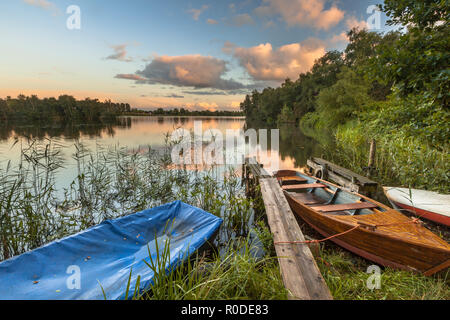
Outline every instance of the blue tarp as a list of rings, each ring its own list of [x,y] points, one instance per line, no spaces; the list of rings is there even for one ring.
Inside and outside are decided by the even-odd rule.
[[[140,291],[149,287],[154,276],[152,270],[145,264],[144,260],[150,263],[148,248],[154,261],[156,260],[156,241],[162,253],[166,241],[170,241],[170,267],[177,265],[205,243],[221,225],[222,219],[202,210],[179,201],[175,202],[140,212],[118,219],[110,220],[72,236],[56,241],[34,250],[0,263],[0,300],[103,300],[105,292],[107,299],[124,299],[130,272],[132,273],[129,298],[133,295],[137,278],[140,275]]]

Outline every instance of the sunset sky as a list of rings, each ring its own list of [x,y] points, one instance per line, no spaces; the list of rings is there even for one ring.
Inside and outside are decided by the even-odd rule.
[[[35,94],[42,97],[70,94],[79,99],[89,97],[130,103],[134,107],[145,109],[183,107],[195,110],[237,110],[245,95],[254,89],[278,85],[287,77],[296,80],[301,72],[309,71],[314,62],[328,50],[346,48],[346,31],[355,26],[364,27],[369,16],[366,9],[382,0],[289,0],[203,1],[169,0],[163,1],[125,0],[1,0],[0,5],[0,97]],[[81,11],[81,29],[71,30],[65,25],[70,15],[66,11],[70,5],[77,5]],[[382,14],[380,31],[384,31],[386,19]]]

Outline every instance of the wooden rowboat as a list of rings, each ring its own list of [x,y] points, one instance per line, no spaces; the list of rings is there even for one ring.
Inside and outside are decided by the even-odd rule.
[[[446,226],[450,226],[450,195],[439,194],[435,192],[414,189],[391,187],[384,187],[384,191],[387,197],[393,206],[399,210],[405,210],[421,218],[427,219]]]
[[[383,266],[422,272],[426,275],[430,275],[450,267],[450,245],[445,241],[421,225],[417,219],[411,219],[397,211],[371,199],[356,193],[348,192],[329,182],[294,171],[282,170],[275,174],[281,185],[292,210],[314,229],[340,246],[354,253]]]

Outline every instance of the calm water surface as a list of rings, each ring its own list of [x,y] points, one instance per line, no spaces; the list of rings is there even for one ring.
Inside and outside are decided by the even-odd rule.
[[[219,129],[225,137],[226,129],[271,129],[261,126],[246,124],[245,119],[241,117],[153,117],[122,117],[113,123],[105,124],[61,124],[48,126],[28,124],[15,125],[5,124],[0,126],[0,166],[4,168],[9,160],[13,165],[17,164],[20,158],[21,149],[28,145],[27,138],[34,138],[43,142],[48,139],[61,146],[61,155],[64,160],[64,168],[59,169],[58,176],[58,185],[65,186],[65,182],[69,183],[77,176],[76,164],[72,157],[75,151],[75,142],[79,141],[91,151],[95,151],[104,148],[126,147],[130,152],[145,150],[150,146],[156,148],[165,146],[166,134],[171,132],[180,127],[189,130],[193,130],[195,121],[201,120],[203,132],[209,129]],[[279,152],[271,150],[279,159],[280,169],[292,169],[304,166],[309,156],[321,156],[325,146],[317,141],[304,135],[297,126],[280,126],[280,148]]]

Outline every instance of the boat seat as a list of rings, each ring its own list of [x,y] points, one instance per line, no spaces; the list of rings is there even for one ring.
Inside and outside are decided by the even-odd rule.
[[[301,193],[289,192],[289,194],[292,198],[305,205],[313,205],[326,204],[325,200],[311,193]]]
[[[335,212],[351,210],[357,210],[366,209],[377,208],[378,206],[372,203],[368,202],[358,202],[360,203],[340,204],[331,205],[319,206],[312,206],[311,208],[317,211],[324,212],[324,213]]]
[[[308,180],[304,178],[297,176],[286,176],[288,177],[283,177],[279,178],[281,185],[292,185],[306,183]]]
[[[304,184],[292,185],[282,186],[282,189],[286,191],[299,191],[307,189],[322,188],[327,188],[327,186],[323,184],[315,183],[317,184]]]

